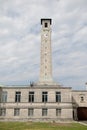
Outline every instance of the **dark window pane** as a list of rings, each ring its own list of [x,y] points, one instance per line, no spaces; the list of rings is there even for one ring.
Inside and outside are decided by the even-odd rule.
[[[29,92],[29,102],[34,102],[34,92]]]
[[[48,23],[45,23],[45,27],[48,27]]]
[[[42,92],[42,102],[47,102],[48,100],[48,92]]]
[[[42,116],[47,116],[47,108],[43,108],[42,111]]]
[[[61,102],[61,92],[56,92],[56,102]]]
[[[33,108],[29,108],[28,111],[28,116],[33,116],[34,112],[34,109]]]
[[[84,100],[84,97],[82,95],[81,97],[81,102],[85,101]]]
[[[0,116],[5,116],[6,114],[6,108],[0,108]]]
[[[20,114],[20,109],[19,108],[15,108],[14,111],[14,116],[19,116]]]
[[[60,117],[61,115],[61,109],[56,109],[56,116]]]
[[[7,92],[6,91],[2,91],[1,98],[1,102],[3,102],[3,103],[7,102]]]
[[[16,92],[15,97],[15,102],[20,102],[21,100],[21,92]]]

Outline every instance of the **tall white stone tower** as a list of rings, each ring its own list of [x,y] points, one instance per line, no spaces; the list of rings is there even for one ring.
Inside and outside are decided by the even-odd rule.
[[[45,84],[49,85],[53,84],[52,73],[52,61],[51,46],[51,28],[52,20],[50,19],[41,19],[41,23],[42,27],[41,32],[41,52],[40,56],[41,54],[40,63],[40,73],[39,84],[43,84],[41,85]]]

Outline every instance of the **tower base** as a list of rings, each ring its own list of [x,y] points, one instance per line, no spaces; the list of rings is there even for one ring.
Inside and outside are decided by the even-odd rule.
[[[52,80],[53,81],[40,81],[36,84],[39,85],[58,85],[58,83],[57,83]]]

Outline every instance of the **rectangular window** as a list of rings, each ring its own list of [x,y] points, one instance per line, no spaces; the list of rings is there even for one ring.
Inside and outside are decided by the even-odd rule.
[[[42,92],[42,102],[47,102],[48,100],[48,92]]]
[[[6,108],[0,108],[0,116],[5,116],[6,114]]]
[[[42,116],[47,116],[47,110],[48,112],[47,108],[43,108],[42,111]]]
[[[56,109],[56,116],[61,117],[61,109]]]
[[[19,108],[15,108],[14,111],[14,116],[19,116],[20,114],[20,109]]]
[[[3,103],[7,102],[7,91],[2,91],[1,98],[1,102]]]
[[[15,95],[15,102],[20,102],[21,100],[21,92],[16,92]]]
[[[61,102],[61,92],[56,92],[56,102]]]
[[[28,116],[33,116],[34,114],[34,109],[33,108],[29,108],[28,111]]]
[[[29,102],[34,102],[34,92],[29,92]]]

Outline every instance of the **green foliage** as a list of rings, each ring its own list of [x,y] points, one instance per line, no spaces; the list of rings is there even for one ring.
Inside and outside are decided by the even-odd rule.
[[[44,123],[39,122],[35,123],[37,122],[0,122],[0,130],[87,130],[87,126],[81,125],[77,123],[72,123],[74,124],[70,123],[46,123],[42,122]]]

